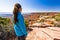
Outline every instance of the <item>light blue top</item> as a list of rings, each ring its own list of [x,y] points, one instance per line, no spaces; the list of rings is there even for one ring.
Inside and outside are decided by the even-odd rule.
[[[17,17],[18,21],[14,24],[14,29],[17,36],[22,36],[23,35],[27,36],[27,32],[26,27],[24,22],[24,18],[21,14],[21,12],[18,12],[18,16]]]

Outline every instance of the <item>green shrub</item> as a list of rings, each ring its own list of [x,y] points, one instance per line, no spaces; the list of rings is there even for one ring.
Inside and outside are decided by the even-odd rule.
[[[25,22],[26,27],[28,27],[28,21],[26,19]]]
[[[52,16],[52,18],[55,18],[55,16]]]
[[[55,17],[56,21],[60,21],[60,17],[58,16]]]

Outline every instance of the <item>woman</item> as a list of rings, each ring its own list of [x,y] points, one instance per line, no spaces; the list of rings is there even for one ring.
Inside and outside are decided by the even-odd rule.
[[[24,19],[21,13],[22,12],[22,8],[20,4],[18,3],[17,2],[14,6],[13,15],[14,13],[14,30],[18,38],[18,40],[25,40],[25,38],[27,35],[26,27],[24,21]]]

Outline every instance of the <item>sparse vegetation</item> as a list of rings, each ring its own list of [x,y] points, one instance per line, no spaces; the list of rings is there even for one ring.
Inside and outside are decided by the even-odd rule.
[[[53,16],[51,17],[56,19],[56,21],[60,21],[60,14],[55,15],[57,16]]]
[[[3,31],[5,31],[9,32],[13,29],[13,25],[10,23],[10,19],[8,18],[4,18],[0,17],[0,24],[2,27]]]

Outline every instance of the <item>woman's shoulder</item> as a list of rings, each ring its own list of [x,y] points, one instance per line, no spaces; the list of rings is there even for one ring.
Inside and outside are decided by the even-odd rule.
[[[21,13],[18,13],[18,14],[17,18],[20,19],[23,17]]]

